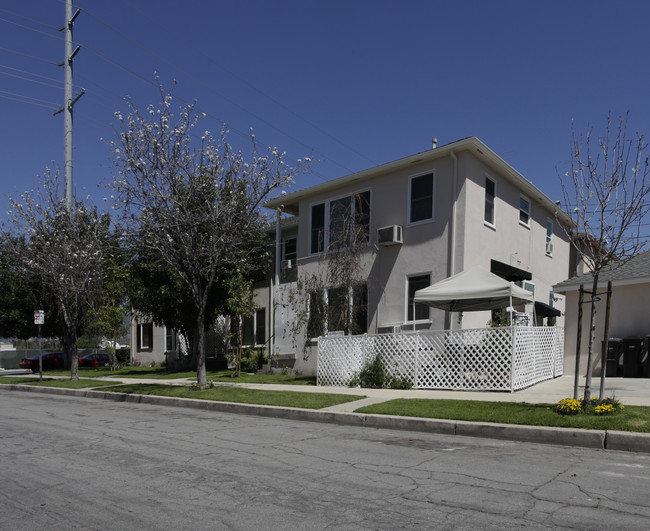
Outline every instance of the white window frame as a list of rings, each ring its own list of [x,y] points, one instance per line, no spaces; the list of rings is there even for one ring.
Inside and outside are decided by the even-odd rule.
[[[242,344],[242,348],[257,348],[264,345],[264,343],[257,343],[258,336],[258,313],[264,311],[264,323],[265,337],[267,330],[267,318],[266,307],[261,306],[257,309],[250,318],[252,321],[252,333],[254,344]],[[242,320],[242,328],[244,325],[246,320]],[[242,340],[243,338],[243,328],[242,330]],[[264,337],[265,341],[268,338]]]
[[[139,342],[138,346],[139,350],[153,349],[153,323],[149,322],[144,323],[138,323],[138,330]],[[149,344],[145,345],[143,341],[144,337],[143,330],[144,325],[145,326],[151,327],[151,335]]]
[[[484,224],[491,228],[496,228],[496,206],[497,188],[497,184],[496,180],[489,175],[485,173],[485,180],[486,182],[484,188]],[[491,222],[485,219],[485,204],[486,206],[488,201],[487,186],[486,187],[487,181],[491,181],[494,187],[494,194],[492,198],[492,220]]]
[[[165,337],[165,352],[176,352],[178,348],[178,335],[176,331],[172,328],[164,327]],[[168,337],[168,332],[171,332],[172,341],[172,348],[168,349],[167,341]]]
[[[434,168],[426,171],[420,172],[409,177],[408,186],[407,222],[407,226],[413,226],[421,224],[428,223],[435,221],[435,209],[436,187],[436,172]],[[413,180],[428,175],[432,175],[432,186],[431,209],[431,217],[424,219],[415,221],[411,221],[412,211],[411,212],[412,202],[412,184]]]
[[[410,281],[412,278],[428,276],[429,278],[429,285],[431,285],[431,272],[420,272],[422,273],[417,273],[406,275],[405,280],[405,306],[404,323],[412,324],[431,323],[431,315],[430,317],[431,308],[428,308],[428,314],[427,318],[423,319],[416,319],[415,310],[413,315],[413,319],[409,320],[409,306],[412,307],[412,303],[409,302],[409,295]]]
[[[372,225],[372,189],[369,187],[331,197],[326,200],[318,201],[309,205],[309,255],[314,256],[326,252],[330,244],[330,211],[332,202],[343,198],[350,197],[350,214],[354,219],[355,211],[355,196],[369,192],[369,220],[368,243],[369,245],[371,240],[370,228]],[[323,250],[316,252],[312,252],[312,217],[313,207],[324,204]]]
[[[552,218],[546,218],[546,225],[545,248],[545,252],[546,256],[553,257],[553,238],[554,226]],[[550,235],[549,232],[549,227],[550,229]]]
[[[519,213],[519,224],[527,228],[531,228],[532,211],[532,207],[530,199],[524,195],[520,195],[520,203],[518,211]],[[527,222],[521,221],[521,216],[522,212],[524,212],[521,206],[521,201],[525,201],[528,207],[528,211],[526,212],[527,216]]]

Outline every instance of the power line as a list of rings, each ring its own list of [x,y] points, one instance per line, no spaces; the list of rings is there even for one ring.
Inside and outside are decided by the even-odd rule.
[[[226,96],[186,71],[175,65],[169,61],[123,33],[86,10],[82,10],[87,14],[95,19],[119,35],[148,53],[157,60],[162,62],[183,75],[229,103],[244,112],[293,141],[308,149],[314,149],[299,139],[281,129],[277,126]],[[351,173],[354,171],[321,153],[318,154],[347,171]]]
[[[264,91],[260,89],[252,83],[229,69],[209,55],[205,54],[202,50],[183,38],[179,35],[150,17],[144,12],[131,4],[125,0],[121,1],[130,8],[135,11],[168,34],[173,35],[175,39],[182,43],[196,53],[200,55],[219,68],[231,76],[244,84],[273,103],[337,143],[376,166],[378,163],[353,148],[317,125],[310,121]]]
[[[0,50],[8,52],[17,55],[25,57],[52,65],[56,66],[58,64],[53,61],[48,60],[28,54],[15,50],[3,47],[0,47]]]
[[[28,97],[3,91],[0,91],[0,98],[8,100],[16,101],[22,103],[37,106],[44,107],[52,110],[56,108],[57,104],[46,102],[50,104],[40,103],[41,100],[32,101],[28,101],[23,98],[28,98]],[[14,97],[8,94],[13,94]],[[33,99],[32,97],[28,99]]]

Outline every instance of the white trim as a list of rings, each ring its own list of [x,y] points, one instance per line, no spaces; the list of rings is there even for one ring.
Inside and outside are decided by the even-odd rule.
[[[435,221],[435,210],[436,188],[436,170],[433,168],[409,176],[408,181],[408,199],[406,212],[407,212],[406,226],[414,226]],[[432,186],[431,209],[431,217],[416,221],[411,221],[412,191],[412,181],[417,178],[426,176],[431,174],[432,178]]]
[[[546,217],[545,236],[545,255],[549,257],[553,257],[553,246],[554,224],[552,218]],[[550,236],[548,232],[549,224],[550,224],[551,231]]]

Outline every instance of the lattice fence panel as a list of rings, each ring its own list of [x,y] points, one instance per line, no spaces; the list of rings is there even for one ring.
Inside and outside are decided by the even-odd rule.
[[[564,329],[555,327],[509,327],[448,331],[424,331],[396,334],[324,337],[319,339],[318,367],[318,385],[346,386],[358,375],[364,365],[379,356],[388,374],[395,377],[407,378],[415,388],[427,389],[476,390],[516,390],[562,374]]]

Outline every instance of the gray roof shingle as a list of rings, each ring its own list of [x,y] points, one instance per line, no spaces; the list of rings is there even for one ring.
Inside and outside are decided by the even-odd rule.
[[[625,281],[635,282],[650,282],[650,249],[637,255],[625,262],[617,262],[609,265],[602,269],[599,275],[599,284],[612,280],[613,284]],[[593,280],[593,274],[590,272],[572,278],[559,283],[554,286],[554,291],[561,292],[567,289],[576,288],[583,284],[589,285]]]

